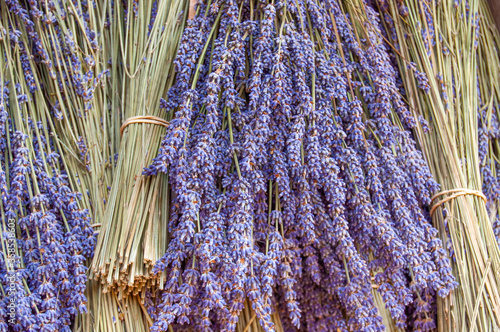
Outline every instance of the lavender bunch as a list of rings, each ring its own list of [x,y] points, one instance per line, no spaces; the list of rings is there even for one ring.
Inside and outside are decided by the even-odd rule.
[[[169,213],[169,187],[167,177],[163,174],[155,177],[142,175],[142,169],[151,162],[158,151],[164,131],[163,120],[164,114],[160,106],[160,98],[172,84],[173,77],[170,65],[178,49],[178,42],[185,23],[185,11],[189,4],[185,1],[166,0],[138,5],[136,0],[125,2],[113,2],[113,32],[112,41],[121,45],[119,61],[112,64],[112,70],[123,74],[118,91],[112,89],[112,93],[118,95],[116,109],[122,124],[117,152],[115,175],[109,190],[108,202],[102,217],[102,224],[91,268],[95,278],[103,281],[107,290],[114,288],[120,292],[120,298],[130,295],[145,294],[147,288],[154,287],[158,278],[151,274],[152,266],[165,252],[168,239],[167,227],[163,220]],[[155,123],[141,122],[125,124],[127,120],[139,117],[145,118],[152,117],[160,120]]]
[[[77,314],[87,311],[87,300],[84,294],[87,280],[85,261],[94,252],[95,240],[89,211],[81,206],[81,193],[71,190],[64,158],[50,122],[46,118],[47,105],[39,82],[34,79],[32,73],[36,72],[35,57],[31,55],[28,38],[36,38],[36,33],[31,28],[28,14],[16,3],[1,3],[2,21],[9,23],[0,41],[1,57],[0,87],[1,195],[2,237],[1,268],[2,314],[0,327],[4,331],[70,331],[72,321]],[[44,55],[42,48],[35,45],[32,49]],[[8,16],[7,6],[12,6],[14,15]]]
[[[170,327],[188,324],[206,330],[234,330],[247,298],[265,332],[276,330],[270,315],[278,310],[285,329],[360,331],[385,330],[380,310],[388,313],[399,329],[430,330],[435,327],[435,298],[447,296],[456,286],[447,255],[426,211],[432,196],[439,188],[408,129],[427,125],[406,107],[398,81],[399,77],[385,45],[378,16],[372,8],[362,1],[350,5],[333,1],[201,1],[183,35],[176,60],[176,81],[161,104],[171,119],[159,153],[145,174],[167,173],[173,193],[169,225],[171,236],[165,255],[157,262],[154,271],[168,276],[149,308],[154,319],[153,331],[163,331]],[[385,308],[376,308],[373,289],[383,298]]]
[[[2,5],[2,17],[0,22],[17,28],[11,35],[11,49],[20,48],[22,72],[15,80],[25,80],[31,93],[39,92],[44,98],[39,97],[36,101],[37,108],[28,108],[29,117],[36,110],[36,117],[44,119],[44,124],[50,128],[50,134],[62,161],[68,187],[83,193],[78,196],[79,206],[88,210],[94,221],[93,228],[99,227],[113,177],[121,120],[115,106],[117,95],[108,91],[118,90],[121,72],[116,70],[119,66],[119,55],[115,50],[114,39],[108,25],[106,29],[101,29],[101,22],[105,19],[111,23],[112,13],[104,3],[88,6],[85,1],[40,2],[6,1]],[[81,257],[75,257],[67,269],[68,279],[63,287],[75,287],[83,296],[70,296],[71,302],[85,301],[86,310],[78,310],[79,315],[72,314],[64,319],[73,325],[73,330],[93,331],[98,325],[101,330],[109,327],[108,323],[119,317],[126,319],[126,323],[114,325],[113,331],[139,331],[138,318],[143,320],[143,331],[147,330],[147,317],[142,313],[139,299],[135,297],[120,303],[115,292],[103,294],[103,286],[99,283],[87,283],[87,268],[81,266],[82,257],[87,258],[94,254],[94,249],[87,247]],[[68,235],[70,246],[78,245],[74,234]],[[42,58],[32,47],[45,50]],[[119,314],[116,309],[121,306],[128,308]],[[69,199],[71,204],[75,204],[76,196]],[[78,211],[67,210],[69,214],[78,214]],[[29,33],[23,33],[30,27]],[[108,303],[105,308],[101,303]],[[28,97],[22,96],[22,101]],[[108,80],[113,84],[106,84]]]
[[[498,83],[498,52],[494,47],[495,39],[486,3],[482,1],[453,1],[431,2],[424,0],[411,0],[401,2],[377,1],[376,5],[382,17],[387,41],[395,46],[392,58],[400,70],[400,85],[407,97],[408,106],[429,122],[428,128],[415,127],[414,132],[434,176],[442,185],[442,192],[433,198],[432,221],[453,258],[451,267],[460,284],[447,298],[437,300],[438,321],[438,331],[467,330],[490,331],[500,327],[500,314],[494,310],[499,306],[499,276],[494,272],[500,268],[500,253],[492,224],[496,217],[495,170],[494,156],[496,135],[495,90]],[[460,26],[456,33],[450,31]],[[482,305],[478,307],[478,298]]]

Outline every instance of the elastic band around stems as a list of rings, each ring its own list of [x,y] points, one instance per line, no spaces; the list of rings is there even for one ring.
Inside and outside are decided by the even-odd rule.
[[[129,125],[133,123],[145,123],[161,125],[162,126],[167,127],[169,126],[169,122],[161,118],[154,116],[136,116],[128,118],[125,122],[124,122],[120,128],[120,134],[122,137],[124,129]]]
[[[456,188],[458,189],[453,189],[445,191],[440,192],[436,194],[431,197],[431,201],[435,200],[438,197],[447,194],[454,194],[450,196],[443,199],[432,205],[432,207],[430,211],[431,217],[436,208],[438,207],[444,203],[461,196],[468,195],[473,195],[479,197],[483,199],[486,204],[487,200],[487,199],[485,195],[480,191],[464,188]]]

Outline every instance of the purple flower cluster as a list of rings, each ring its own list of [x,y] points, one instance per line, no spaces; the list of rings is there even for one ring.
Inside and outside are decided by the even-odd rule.
[[[264,331],[274,331],[271,315],[276,309],[286,330],[329,331],[383,331],[384,326],[371,291],[376,287],[398,328],[434,329],[435,297],[447,295],[456,285],[445,250],[429,220],[426,210],[432,196],[439,188],[408,130],[423,122],[409,112],[400,93],[398,77],[383,40],[378,17],[367,4],[363,36],[336,0],[317,1],[265,2],[222,0],[197,4],[199,15],[188,22],[176,61],[177,75],[175,84],[160,105],[173,115],[158,156],[145,173],[152,175],[163,172],[168,174],[174,192],[169,227],[172,236],[166,254],[155,266],[155,273],[166,273],[166,283],[148,308],[154,315],[153,331],[164,331],[171,325],[190,324],[233,331],[247,298]],[[416,71],[422,89],[428,89],[425,76]]]

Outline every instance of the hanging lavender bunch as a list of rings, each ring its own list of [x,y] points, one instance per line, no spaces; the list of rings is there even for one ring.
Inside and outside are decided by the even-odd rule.
[[[375,286],[397,326],[404,329],[409,326],[426,330],[433,328],[433,305],[436,295],[445,296],[456,286],[446,255],[425,211],[431,195],[439,189],[408,130],[418,124],[417,118],[405,106],[397,84],[397,76],[379,30],[380,22],[372,9],[366,5],[366,17],[351,17],[351,8],[334,1],[262,2],[226,0],[199,3],[196,17],[189,23],[176,60],[178,76],[164,103],[172,118],[158,156],[145,173],[169,173],[174,195],[169,225],[172,235],[167,252],[154,268],[157,273],[165,271],[168,277],[161,293],[160,303],[151,308],[155,313],[154,331],[162,331],[172,324],[190,324],[202,320],[205,328],[217,324],[228,330],[234,330],[246,297],[265,331],[274,331],[270,315],[277,307],[286,326],[315,331],[335,325],[337,329],[357,331],[385,330],[372,294]],[[198,297],[204,300],[200,311]],[[415,317],[406,317],[411,310]]]
[[[26,45],[32,45],[27,40],[35,41],[36,33],[28,26],[28,34],[24,35],[13,27],[28,23],[28,13],[15,2],[8,2],[8,6],[13,6],[15,15],[9,25],[10,38],[1,41],[2,56],[0,63],[4,70],[0,79],[0,143],[2,151],[0,176],[2,216],[2,231],[9,229],[8,234],[12,240],[2,236],[1,285],[7,296],[2,300],[0,324],[7,330],[24,331],[69,331],[74,317],[81,312],[86,312],[87,299],[84,294],[87,280],[85,262],[94,252],[95,236],[91,227],[89,211],[80,207],[81,194],[72,190],[67,176],[65,162],[60,153],[61,148],[54,134],[51,122],[47,121],[48,107],[39,82],[33,87],[34,62]],[[17,67],[5,63],[5,59],[13,59],[23,66]],[[15,303],[13,315],[7,304]],[[33,3],[31,14],[38,13]],[[8,226],[12,220],[16,226],[12,229]],[[1,8],[5,8],[6,4],[0,3]]]

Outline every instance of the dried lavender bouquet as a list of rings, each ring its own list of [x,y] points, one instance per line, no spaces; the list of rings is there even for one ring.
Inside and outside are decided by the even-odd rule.
[[[441,183],[443,192],[435,196],[433,221],[439,231],[441,239],[449,243],[449,250],[453,257],[452,267],[460,285],[455,291],[438,303],[438,331],[497,331],[500,327],[500,274],[500,251],[497,245],[482,190],[491,198],[487,186],[482,186],[481,170],[485,171],[484,139],[485,131],[483,114],[491,114],[492,96],[489,91],[485,94],[481,86],[496,81],[491,88],[498,84],[498,76],[490,82],[483,75],[493,75],[498,69],[493,62],[484,62],[486,53],[492,50],[492,39],[488,40],[484,17],[487,13],[480,1],[440,1],[412,0],[403,2],[377,1],[385,25],[388,39],[394,48],[395,59],[399,66],[403,85],[409,106],[429,121],[431,132],[424,135],[420,128],[415,128],[416,135],[436,180]],[[411,75],[412,71],[418,71],[417,80]]]
[[[168,174],[172,195],[171,211],[168,225],[171,235],[166,254],[155,266],[155,273],[166,273],[167,278],[161,289],[147,297],[148,310],[154,321],[152,331],[176,330],[187,324],[205,329],[234,331],[247,298],[265,332],[276,330],[270,318],[275,307],[286,331],[373,331],[386,329],[371,291],[375,288],[393,324],[403,330],[429,330],[435,327],[435,297],[448,295],[456,286],[447,255],[426,211],[433,193],[439,190],[422,155],[417,149],[409,128],[426,127],[426,122],[409,111],[397,84],[398,74],[391,63],[376,12],[363,2],[299,1],[210,0],[200,2],[183,35],[176,61],[176,81],[162,104],[172,118],[158,155],[144,174]]]
[[[111,92],[118,95],[115,106],[119,113],[122,124],[120,131],[121,136],[115,173],[104,215],[94,257],[91,268],[96,280],[101,279],[105,284],[107,289],[117,289],[120,298],[130,294],[137,295],[148,287],[154,287],[156,281],[151,275],[152,264],[161,257],[166,247],[168,233],[163,219],[168,218],[169,208],[169,192],[167,176],[153,177],[142,175],[142,170],[156,155],[165,130],[161,121],[165,114],[160,107],[160,98],[171,85],[174,77],[169,67],[176,54],[179,40],[185,21],[185,14],[189,4],[185,1],[169,0],[150,2],[138,2],[131,0],[127,2],[114,2],[112,24],[114,42],[119,48],[120,55],[119,62],[115,64],[116,70],[122,73],[122,82],[118,83],[119,89]],[[151,115],[158,119],[154,124],[142,121]],[[139,122],[123,125],[138,116],[143,116]]]
[[[0,1],[0,189],[1,230],[0,237],[0,331],[70,331],[72,320],[77,314],[87,311],[87,300],[84,294],[87,280],[85,260],[93,254],[95,242],[89,209],[83,208],[82,194],[74,190],[68,173],[66,157],[49,118],[50,108],[41,84],[36,78],[37,64],[51,65],[39,43],[41,36],[35,32],[26,10],[14,1]]]

